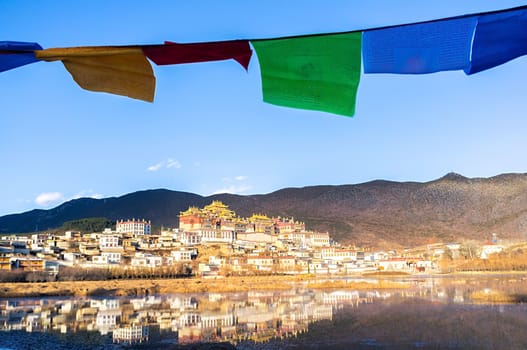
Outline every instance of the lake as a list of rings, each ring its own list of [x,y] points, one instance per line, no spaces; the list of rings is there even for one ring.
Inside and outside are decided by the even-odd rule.
[[[95,297],[73,298],[65,297],[10,299],[0,299],[0,349],[133,349],[137,348],[242,349],[527,349],[527,304],[523,303],[527,294],[527,275],[488,275],[484,276],[444,277],[413,277],[397,278],[407,287],[394,290],[375,289],[376,279],[365,280],[373,284],[370,290],[312,290],[299,283],[288,291],[254,291],[239,293],[212,293],[155,295],[140,297]],[[484,296],[503,295],[513,296],[513,302],[487,302]]]

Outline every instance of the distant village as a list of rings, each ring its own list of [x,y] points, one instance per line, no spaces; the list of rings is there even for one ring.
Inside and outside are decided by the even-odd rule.
[[[308,231],[304,223],[293,218],[269,217],[263,214],[255,214],[247,218],[238,217],[228,206],[217,200],[202,208],[191,207],[179,214],[179,227],[171,229],[163,228],[159,234],[153,234],[151,221],[143,219],[123,219],[116,222],[115,230],[105,228],[103,232],[82,233],[75,231],[67,231],[59,234],[43,233],[28,235],[12,235],[0,237],[0,270],[43,272],[56,275],[62,267],[76,267],[84,269],[103,269],[119,268],[128,270],[166,268],[173,267],[190,275],[213,277],[233,275],[268,274],[350,274],[371,271],[396,271],[412,273],[441,271],[439,262],[447,253],[450,257],[462,254],[461,244],[455,243],[430,245],[421,251],[376,251],[343,245],[333,240],[327,232]],[[482,258],[503,250],[494,236],[493,241],[483,244],[476,253]]]

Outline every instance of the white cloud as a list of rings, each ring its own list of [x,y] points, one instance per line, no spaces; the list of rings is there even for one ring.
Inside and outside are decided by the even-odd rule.
[[[239,175],[241,176],[236,176],[233,178],[228,177],[224,177],[220,180],[223,182],[229,183],[235,181],[244,181],[248,179],[248,177],[247,176]]]
[[[233,185],[219,189],[213,192],[212,194],[230,193],[231,194],[246,194],[248,190],[252,187],[246,184],[241,184],[239,185]]]
[[[213,194],[227,193],[236,194],[247,194],[247,191],[251,189],[251,186],[243,182],[249,178],[246,176],[241,175],[239,176],[235,176],[234,178],[226,177],[221,178],[221,182],[224,183],[223,187],[213,192]]]
[[[166,167],[169,168],[174,168],[178,169],[181,168],[181,164],[176,160],[172,159],[168,159],[167,162]]]
[[[34,201],[37,205],[42,206],[49,206],[64,201],[64,197],[62,193],[58,192],[45,192],[47,193],[42,193],[37,196]]]
[[[163,165],[163,163],[157,163],[157,164],[149,166],[147,169],[147,171],[154,172],[159,170]]]
[[[147,168],[147,171],[154,172],[159,170],[163,168],[172,169],[170,168],[180,169],[182,166],[180,162],[169,157],[166,161],[162,161],[156,164],[152,165]]]

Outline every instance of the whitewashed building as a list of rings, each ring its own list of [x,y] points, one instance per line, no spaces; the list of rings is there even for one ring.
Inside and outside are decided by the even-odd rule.
[[[193,255],[196,255],[197,253],[195,249],[190,249],[180,248],[182,249],[174,250],[171,253],[174,262],[186,262],[191,261]]]
[[[269,271],[271,270],[274,263],[273,257],[265,255],[258,255],[254,256],[248,256],[247,259],[247,264],[254,267],[256,270],[265,271]]]
[[[122,246],[120,243],[120,239],[119,235],[115,234],[102,234],[99,238],[99,249],[104,250],[102,249],[115,248],[122,248]]]
[[[201,244],[201,235],[197,232],[192,232],[185,231],[178,233],[178,238],[181,243],[187,246],[197,245]]]
[[[490,242],[488,242],[482,246],[482,249],[480,257],[482,259],[487,259],[489,255],[495,254],[500,252],[503,251],[503,246]]]
[[[115,251],[102,251],[101,254],[102,257],[105,258],[108,263],[115,264],[120,264],[121,260],[121,252]]]
[[[236,239],[236,235],[235,231],[231,230],[199,230],[198,233],[201,237],[201,243],[232,243]]]
[[[117,221],[116,226],[116,232],[121,234],[130,235],[135,237],[139,236],[150,235],[151,233],[151,222],[143,219],[141,220],[131,219],[133,220],[123,220]]]
[[[163,258],[160,256],[158,256],[150,254],[136,253],[136,254],[131,260],[131,266],[136,267],[150,267],[152,268],[162,266],[163,262]]]
[[[357,256],[356,251],[352,249],[343,249],[332,247],[325,247],[321,249],[321,259],[325,260],[336,261],[357,261]]]

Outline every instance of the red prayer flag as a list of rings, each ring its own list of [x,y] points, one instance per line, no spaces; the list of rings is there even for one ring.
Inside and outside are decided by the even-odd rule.
[[[233,41],[212,42],[204,43],[193,43],[183,44],[165,41],[164,45],[150,45],[142,46],[143,51],[146,56],[158,65],[164,65],[213,61],[233,59],[239,62],[247,71],[252,53],[248,40],[235,40]]]

